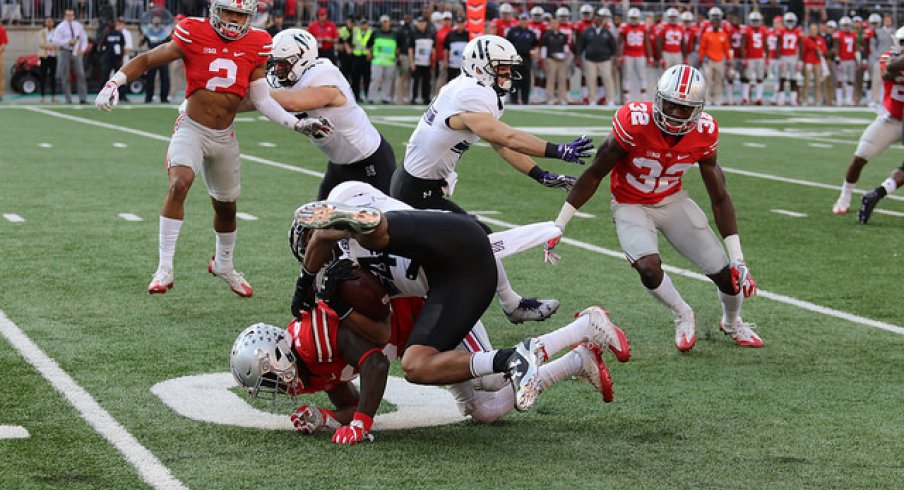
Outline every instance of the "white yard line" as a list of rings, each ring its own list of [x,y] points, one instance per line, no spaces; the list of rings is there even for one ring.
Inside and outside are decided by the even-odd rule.
[[[781,209],[772,209],[771,212],[788,216],[798,218],[803,218],[808,216],[807,214]]]
[[[3,214],[4,219],[5,219],[10,222],[17,223],[25,222],[25,219],[21,216],[17,214],[9,213],[5,213],[7,214]]]
[[[0,440],[9,439],[24,439],[30,437],[28,430],[23,427],[19,426],[9,425],[0,425]]]
[[[882,209],[874,209],[874,213],[892,216],[897,217],[904,217],[904,213],[900,212]],[[888,197],[892,197],[890,196],[885,196]]]
[[[849,313],[825,307],[783,295],[759,289],[760,296],[813,312],[904,335],[904,327],[894,325],[870,319]],[[34,108],[29,108],[38,112],[79,122],[153,138],[168,141],[168,138],[146,132],[123,127]],[[777,181],[827,189],[838,190],[837,186],[781,177],[734,169],[723,168],[726,172]],[[241,158],[274,167],[319,177],[323,177],[323,173],[243,154]],[[591,251],[616,258],[624,261],[623,253],[568,238],[562,238],[563,242]],[[708,277],[695,272],[663,264],[663,269],[683,276],[705,281],[710,281]],[[517,225],[490,218],[481,218],[488,223],[511,228]],[[888,195],[897,198],[904,201],[904,197]],[[864,191],[854,191],[860,193]]]
[[[130,213],[119,213],[117,216],[126,221],[133,222],[140,222],[144,220],[140,217],[134,214]]]
[[[46,354],[17,326],[0,309],[0,332],[20,355],[40,373],[79,413],[83,419],[120,452],[127,462],[137,470],[142,480],[156,489],[183,489],[187,488],[183,483],[174,477],[168,468],[117,421],[83,388]]]
[[[258,220],[258,217],[254,215],[248,213],[242,212],[236,212],[236,217],[245,221],[254,221]]]

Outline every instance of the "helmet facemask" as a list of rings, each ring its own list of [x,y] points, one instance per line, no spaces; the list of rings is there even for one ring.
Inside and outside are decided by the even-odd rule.
[[[499,61],[490,61],[485,67],[486,72],[494,78],[493,87],[499,95],[503,95],[507,93],[514,93],[513,81],[520,80],[522,78],[519,72],[515,70],[515,66],[520,63],[520,58],[518,63]],[[499,67],[505,66],[509,67],[508,73],[500,73]]]
[[[654,101],[653,119],[656,124],[664,133],[675,136],[679,136],[684,135],[690,132],[696,127],[703,109],[703,102],[691,103],[687,101],[679,101],[668,99],[661,93],[657,92]]]
[[[236,381],[247,390],[252,399],[270,399],[275,405],[278,393],[292,396],[292,404],[303,388],[303,384],[298,376],[296,361],[287,332],[275,326],[259,323],[245,329],[238,337],[233,347],[230,362],[232,373]]]
[[[211,25],[220,36],[227,40],[232,41],[240,39],[247,33],[251,25],[254,8],[244,9],[244,0],[236,0],[235,5],[228,1],[218,0],[213,0],[210,5],[209,15]],[[244,22],[227,22],[222,16],[225,11],[231,12],[245,16]]]

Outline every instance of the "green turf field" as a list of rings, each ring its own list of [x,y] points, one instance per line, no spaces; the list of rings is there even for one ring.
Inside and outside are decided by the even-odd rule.
[[[488,427],[467,421],[435,428],[379,431],[373,444],[354,448],[332,446],[327,436],[303,437],[289,430],[253,429],[192,420],[167,407],[150,388],[178,377],[228,372],[228,353],[239,330],[258,321],[285,325],[297,266],[286,245],[286,231],[296,206],[314,197],[326,159],[303,138],[247,113],[236,124],[245,158],[239,210],[257,219],[240,221],[235,263],[256,289],[252,299],[239,298],[205,270],[214,247],[211,206],[200,181],[190,194],[176,256],[176,288],[162,296],[150,296],[144,291],[157,264],[157,218],[166,188],[164,156],[176,111],[170,107],[123,106],[109,115],[92,109],[54,106],[0,106],[0,304],[3,338],[0,342],[0,426],[24,427],[30,437],[0,440],[0,489],[184,487],[196,489],[323,488],[900,488],[904,479],[904,314],[898,299],[904,264],[904,194],[883,201],[868,227],[830,211],[861,130],[874,118],[868,111],[779,110],[713,111],[722,129],[720,156],[737,212],[745,254],[762,294],[744,305],[744,318],[755,323],[767,346],[758,350],[741,349],[718,331],[720,308],[715,287],[688,273],[693,267],[662,241],[662,253],[676,285],[697,313],[698,344],[688,355],[674,349],[672,315],[647,295],[619,251],[605,186],[570,224],[557,269],[542,263],[540,250],[505,259],[510,279],[520,294],[561,299],[561,311],[546,323],[510,325],[495,302],[483,318],[493,342],[500,347],[565,324],[574,312],[592,304],[603,304],[632,340],[633,359],[624,365],[607,356],[615,385],[616,402],[604,405],[588,385],[568,380],[544,393],[530,413],[515,413]],[[485,212],[494,228],[554,219],[565,196],[513,171],[486,145],[477,145],[461,159],[455,200],[466,209]],[[559,142],[587,133],[599,140],[608,130],[612,111],[536,107],[506,112],[504,121]],[[420,112],[413,108],[376,107],[368,111],[400,157]],[[858,188],[877,186],[903,158],[897,145],[866,167]],[[708,201],[697,171],[691,170],[684,185],[710,215]],[[223,409],[200,389],[188,393],[203,414]],[[577,174],[582,168],[561,162],[541,161],[545,169]],[[21,348],[30,338],[38,349]]]

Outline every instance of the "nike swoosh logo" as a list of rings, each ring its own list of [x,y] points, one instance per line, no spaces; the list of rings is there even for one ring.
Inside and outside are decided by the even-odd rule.
[[[680,155],[675,158],[678,160],[682,160],[687,158],[691,156],[689,154],[687,155]]]
[[[242,52],[235,52],[233,53],[234,57],[239,57],[244,55],[246,53]]]

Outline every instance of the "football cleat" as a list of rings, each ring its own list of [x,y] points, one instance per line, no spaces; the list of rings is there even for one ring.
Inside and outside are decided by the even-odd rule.
[[[580,379],[587,382],[599,391],[605,403],[609,403],[613,401],[614,397],[611,377],[603,359],[601,350],[596,345],[589,343],[581,343],[572,350],[581,358],[582,364],[581,372],[576,376]]]
[[[503,310],[505,315],[511,323],[518,324],[527,321],[544,321],[556,312],[560,304],[558,300],[551,299],[541,300],[534,298],[522,298],[516,308],[510,312]]]
[[[833,206],[832,212],[839,215],[848,213],[850,205],[851,195],[841,195]]]
[[[589,320],[585,337],[586,340],[596,345],[600,348],[608,348],[615,356],[619,362],[626,362],[630,360],[630,344],[624,332],[611,322],[605,309],[599,306],[591,306],[578,313],[575,317],[588,316]]]
[[[382,213],[375,208],[363,207],[355,207],[327,201],[317,201],[303,205],[296,210],[295,221],[298,225],[315,229],[332,228],[346,230],[351,230],[361,233],[368,233],[377,227],[381,221]]]
[[[514,406],[519,411],[525,411],[531,408],[542,389],[539,373],[539,369],[542,350],[542,344],[535,338],[528,338],[515,346],[515,351],[508,361],[508,373],[515,395]]]
[[[208,270],[211,274],[224,280],[233,292],[242,297],[249,297],[253,295],[253,290],[249,283],[245,279],[242,273],[237,272],[234,268],[227,271],[219,271],[214,268],[216,262],[212,259],[208,264]]]
[[[725,325],[720,321],[720,330],[733,338],[737,345],[745,347],[758,348],[764,345],[762,340],[751,330],[757,326],[751,323],[745,323],[739,318],[730,327]]]
[[[863,224],[867,224],[876,206],[881,198],[875,190],[873,190],[863,195],[860,208],[858,212],[858,223]]]
[[[684,352],[691,350],[694,346],[696,341],[695,330],[695,318],[692,309],[686,312],[676,315],[675,322],[676,327],[675,342],[676,347],[679,351]]]
[[[172,270],[160,268],[156,271],[151,282],[147,288],[148,294],[164,294],[170,289],[174,287],[174,274]]]

